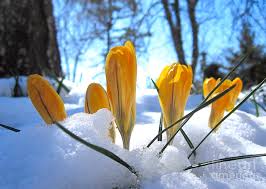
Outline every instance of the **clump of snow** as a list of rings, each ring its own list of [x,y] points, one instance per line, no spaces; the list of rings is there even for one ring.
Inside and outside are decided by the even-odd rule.
[[[97,188],[122,187],[134,182],[131,180],[135,178],[124,168],[115,162],[88,148],[69,137],[54,125],[50,126],[40,125],[26,128],[20,133],[11,133],[1,136],[0,153],[0,175],[2,175],[0,179],[0,186],[7,188],[91,188],[89,187]],[[103,145],[111,149],[121,148],[112,144],[108,137],[106,137],[111,120],[113,119],[109,111],[105,110],[101,110],[97,114],[91,115],[83,113],[75,114],[62,122],[67,128],[84,139],[92,143],[99,145]],[[124,175],[129,176],[123,179]]]
[[[158,142],[150,149],[144,148],[140,148],[130,151],[124,150],[119,146],[112,144],[108,136],[111,121],[114,119],[111,114],[107,109],[103,109],[94,114],[78,113],[71,116],[62,122],[63,125],[77,135],[90,142],[97,145],[102,146],[113,152],[133,166],[139,172],[139,179],[135,176],[124,167],[110,159],[90,149],[74,140],[65,134],[54,125],[50,126],[42,125],[25,128],[21,133],[11,133],[1,136],[0,153],[0,174],[3,175],[0,180],[0,186],[4,186],[8,188],[44,188],[86,188],[91,187],[96,188],[129,187],[127,186],[137,187],[140,185],[146,185],[160,179],[163,175],[182,171],[182,169],[189,165],[185,152],[174,147],[169,147],[160,158],[157,153],[163,144]]]

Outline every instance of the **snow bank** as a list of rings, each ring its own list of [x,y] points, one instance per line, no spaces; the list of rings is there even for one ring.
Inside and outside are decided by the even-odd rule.
[[[144,183],[151,182],[164,175],[181,170],[189,165],[185,152],[174,147],[169,147],[160,159],[156,154],[163,144],[156,144],[152,149],[144,149],[140,148],[129,152],[116,145],[112,144],[108,137],[108,129],[113,118],[108,110],[99,110],[96,114],[90,115],[83,113],[75,114],[61,123],[73,132],[89,142],[102,146],[114,152],[133,166],[138,171],[140,176],[138,179],[125,168],[113,161],[77,142],[65,134],[54,125],[50,126],[40,125],[38,126],[25,128],[21,133],[9,133],[1,136],[0,153],[0,186],[6,188],[91,188],[108,188],[117,187],[122,188],[130,186],[136,187]],[[162,178],[162,183],[166,180]]]
[[[19,133],[9,133],[1,134],[0,153],[0,188],[111,188],[115,187],[122,188],[132,187],[149,188],[237,188],[248,188],[252,187],[259,188],[264,188],[266,181],[265,158],[260,158],[235,162],[230,162],[196,169],[192,171],[181,171],[192,163],[230,156],[252,153],[265,153],[265,146],[266,126],[264,122],[249,114],[239,111],[226,121],[217,133],[211,136],[199,149],[196,157],[188,161],[187,156],[190,151],[184,139],[180,136],[175,139],[174,146],[169,146],[160,158],[157,154],[165,142],[156,142],[148,149],[142,144],[130,151],[122,149],[120,145],[112,144],[108,136],[109,123],[113,119],[109,111],[103,109],[94,114],[76,113],[61,123],[76,134],[89,142],[105,147],[116,154],[135,168],[139,174],[139,178],[137,178],[125,168],[119,164],[79,143],[68,136],[55,126],[38,125],[26,127]],[[188,123],[185,130],[195,144],[209,131],[205,115],[209,113],[209,109],[205,108]],[[142,138],[150,140],[140,127],[146,127],[143,125],[136,125],[136,131],[133,135],[132,141]],[[150,129],[154,131],[158,129],[155,123]]]
[[[181,171],[186,167],[194,163],[232,156],[256,153],[266,153],[266,117],[262,116],[258,118],[242,111],[237,111],[233,114],[220,126],[219,130],[208,138],[197,151],[197,156],[188,160],[187,156],[191,151],[186,142],[180,134],[174,139],[174,145],[167,148],[161,157],[157,155],[165,143],[165,134],[162,142],[155,142],[149,149],[145,147],[158,131],[158,125],[160,117],[160,108],[155,90],[144,90],[138,92],[137,107],[137,123],[132,134],[131,143],[131,151],[127,151],[122,148],[121,140],[117,131],[117,143],[113,145],[107,136],[110,122],[113,118],[108,110],[101,110],[94,114],[90,115],[82,113],[84,100],[83,91],[74,88],[69,96],[65,96],[65,106],[69,116],[62,124],[67,128],[84,139],[112,151],[136,169],[140,175],[138,179],[125,168],[119,164],[79,143],[65,134],[54,125],[46,126],[30,102],[28,98],[16,98],[0,97],[0,122],[21,129],[21,133],[14,133],[0,128],[0,188],[16,189],[53,188],[57,189],[76,188],[150,188],[191,188],[195,189],[210,188],[220,189],[229,188],[266,188],[266,158],[258,158],[217,164],[188,171]],[[184,129],[195,145],[209,132],[208,119],[210,112],[210,106],[195,114],[187,124]],[[186,114],[201,102],[201,95],[191,95],[188,101]],[[254,110],[254,106],[250,104],[245,104],[246,110]]]

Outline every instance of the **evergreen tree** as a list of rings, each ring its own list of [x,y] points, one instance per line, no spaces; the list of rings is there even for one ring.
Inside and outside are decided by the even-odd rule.
[[[237,63],[236,60],[240,57],[250,53],[250,54],[246,61],[236,72],[237,75],[240,76],[243,81],[245,89],[251,86],[259,83],[266,75],[266,53],[263,45],[257,45],[255,42],[255,35],[252,31],[252,29],[249,24],[243,22],[243,26],[238,40],[239,42],[239,50],[238,52],[234,52],[230,49],[230,54],[227,58],[230,64],[234,64],[232,66]]]

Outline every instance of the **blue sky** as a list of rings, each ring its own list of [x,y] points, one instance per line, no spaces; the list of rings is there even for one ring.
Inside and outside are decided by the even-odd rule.
[[[224,7],[224,1],[218,1],[212,1],[213,5],[209,5],[207,1],[199,1],[197,19],[200,23],[210,17],[212,18],[200,25],[199,42],[199,46],[200,52],[204,51],[208,52],[207,61],[215,60],[224,60],[224,52],[226,48],[238,49],[238,44],[237,37],[240,33],[237,31],[232,32],[232,20],[229,7]],[[177,58],[170,38],[170,32],[166,20],[163,18],[164,12],[160,11],[158,14],[158,20],[154,23],[152,31],[153,33],[147,53],[145,56],[138,55],[138,73],[139,85],[143,87],[150,84],[147,78],[151,77],[155,79],[158,77],[163,67],[174,62],[177,62]],[[103,63],[95,67],[95,63],[101,62],[100,54],[104,48],[101,43],[93,43],[92,45],[86,54],[86,56],[82,58],[79,64],[77,72],[77,81],[81,78],[86,81],[95,80],[104,84],[105,77],[103,73],[98,77],[94,78],[95,74],[103,72]],[[187,62],[190,62],[191,58],[191,32],[185,9],[182,12],[182,18],[185,18],[182,23],[183,31],[183,41]],[[259,33],[260,36],[257,35],[258,43],[263,44],[265,41],[265,33]],[[55,14],[57,15],[61,9],[60,4],[54,3]],[[187,6],[181,4],[181,8]],[[66,68],[63,61],[63,68],[66,69]],[[72,63],[70,69],[74,68]],[[121,43],[116,45],[122,45],[123,41]]]

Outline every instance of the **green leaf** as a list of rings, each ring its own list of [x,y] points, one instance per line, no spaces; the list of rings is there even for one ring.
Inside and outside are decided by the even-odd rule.
[[[57,90],[56,90],[58,94],[60,94],[63,84],[63,82],[65,78],[63,77],[62,77],[58,84]]]
[[[159,133],[158,140],[158,141],[162,141],[162,134],[160,134],[162,130],[162,124],[163,118],[163,114],[161,113],[160,121],[159,126],[158,135]]]
[[[1,127],[14,132],[20,132],[20,130],[6,125],[0,123],[0,127]]]
[[[106,149],[88,142],[76,135],[64,127],[64,126],[57,122],[55,122],[56,126],[58,126],[61,130],[74,139],[88,147],[106,156],[120,164],[125,167],[131,172],[137,176],[138,176],[137,173],[132,166],[131,166],[126,162],[120,158],[112,152]]]
[[[257,102],[256,102],[259,107],[265,112],[266,112],[266,109],[262,106],[264,105],[262,105]],[[253,99],[249,99],[253,102],[254,102]]]
[[[255,97],[254,93],[252,96],[253,98],[253,102],[255,106],[256,112],[256,116],[259,117],[259,113],[258,104],[255,98]]]
[[[151,80],[154,86],[157,91],[158,95],[159,93],[159,89],[154,80],[151,78]]]
[[[70,89],[63,83],[64,82],[59,80],[54,72],[49,70],[45,68],[44,69],[48,74],[49,72],[49,76],[53,78],[58,84],[58,89],[61,84],[62,89],[63,87],[68,94],[70,91]],[[63,80],[65,79],[63,78],[62,78]]]
[[[208,165],[220,163],[225,162],[238,160],[245,159],[261,157],[266,156],[266,154],[264,153],[262,154],[254,154],[238,156],[230,157],[214,160],[203,162],[191,165],[191,166],[185,168],[184,171],[196,168],[203,167]]]

